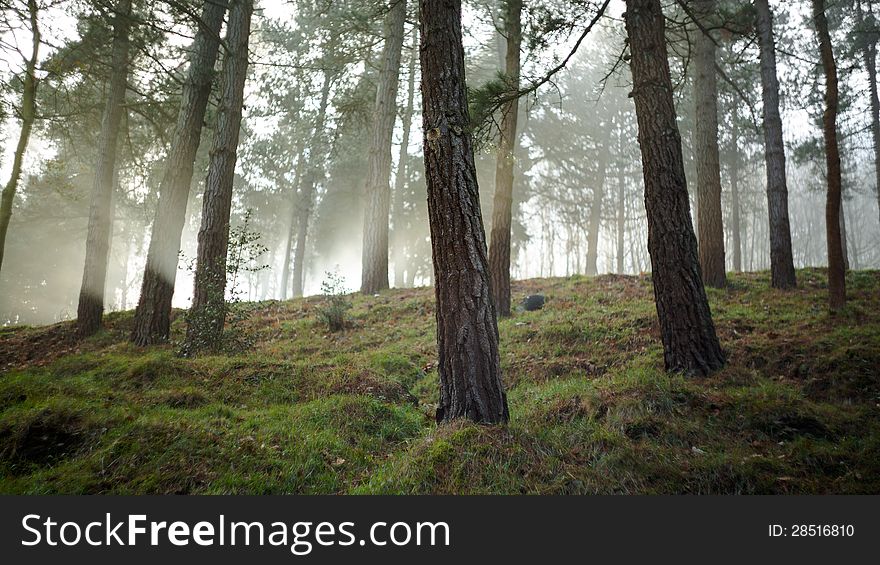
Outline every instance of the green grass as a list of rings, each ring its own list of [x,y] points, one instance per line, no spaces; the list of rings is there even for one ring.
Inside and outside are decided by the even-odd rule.
[[[387,291],[378,297],[353,296],[352,328],[330,335],[316,319],[317,299],[256,303],[245,325],[257,342],[247,353],[186,359],[175,356],[175,344],[141,349],[126,343],[132,313],[112,314],[101,334],[83,342],[73,341],[71,325],[0,329],[0,493],[760,493],[880,493],[880,272],[850,273],[848,308],[833,317],[825,310],[826,280],[822,270],[799,271],[799,289],[788,293],[768,289],[766,273],[735,275],[727,289],[708,291],[716,325],[730,362],[721,372],[699,380],[664,372],[649,278],[612,276],[532,280],[514,283],[514,298],[540,291],[548,297],[543,311],[516,314],[500,323],[502,363],[512,419],[507,427],[487,427],[461,422],[437,427],[432,420],[438,397],[432,290]],[[182,316],[173,323],[174,339],[182,337]]]

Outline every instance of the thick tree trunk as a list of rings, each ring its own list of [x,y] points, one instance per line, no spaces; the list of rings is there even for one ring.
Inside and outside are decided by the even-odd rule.
[[[437,334],[439,356],[440,400],[436,420],[445,421],[465,417],[477,422],[490,423],[506,422],[509,418],[507,402],[501,378],[496,315],[490,291],[487,254],[469,123],[461,26],[461,0],[434,0],[420,2],[421,57],[425,170],[428,192],[428,205],[435,279]]]
[[[215,348],[221,338],[226,315],[226,303],[225,299],[230,215],[234,177],[243,107],[243,95],[248,63],[248,44],[254,0],[231,0],[225,42],[217,124],[213,140],[206,180],[198,245],[193,301],[187,320],[186,352],[191,354],[203,349]]]
[[[713,38],[705,34],[715,9],[715,0],[698,0],[695,11],[703,29],[695,30],[694,51],[694,67],[695,71],[694,86],[695,113],[694,146],[696,152],[698,249],[703,281],[707,286],[722,287],[726,284],[725,251],[721,201],[721,184],[718,142],[716,55],[716,46]]]
[[[489,263],[492,295],[499,316],[510,316],[511,297],[510,286],[512,202],[515,150],[517,143],[518,98],[503,105],[499,142],[496,160],[495,182],[489,252]],[[506,10],[504,16],[506,35],[505,75],[510,90],[519,90],[520,62],[520,52],[522,35],[521,22],[522,0],[506,0]]]
[[[297,212],[297,225],[296,242],[294,251],[292,293],[293,297],[302,297],[304,292],[305,254],[309,226],[314,198],[314,194],[319,178],[323,176],[323,158],[321,153],[324,149],[325,123],[331,85],[333,78],[331,74],[325,72],[317,118],[310,145],[308,163],[305,165],[307,169],[301,189]]]
[[[816,29],[820,52],[826,83],[823,123],[827,172],[827,194],[825,215],[827,240],[829,298],[829,306],[833,312],[839,310],[845,305],[846,298],[845,287],[845,269],[841,231],[841,168],[837,132],[837,118],[839,99],[837,69],[826,17],[824,0],[812,0],[813,18]]]
[[[112,222],[111,211],[117,153],[117,141],[124,110],[129,60],[131,13],[131,0],[118,0],[113,18],[112,64],[108,97],[104,108],[96,168],[90,207],[83,278],[78,304],[77,329],[80,336],[88,336],[97,332],[101,325],[104,307],[104,298]]]
[[[788,289],[797,286],[793,260],[788,209],[788,198],[782,124],[779,107],[779,87],[776,69],[776,59],[772,15],[767,0],[755,0],[757,15],[757,28],[760,47],[760,65],[762,85],[763,111],[763,127],[764,131],[770,242],[771,282],[773,288]]]
[[[730,154],[731,211],[731,236],[733,248],[733,268],[736,273],[742,272],[741,207],[739,189],[740,160],[738,146],[739,138],[735,113],[732,119],[733,123],[732,130],[732,148]]]
[[[389,288],[388,258],[389,248],[390,179],[392,158],[392,136],[397,112],[396,103],[406,12],[406,0],[392,0],[385,24],[385,40],[382,57],[382,64],[377,88],[366,184],[366,208],[364,213],[361,293],[372,294]]]
[[[214,77],[214,68],[219,47],[219,35],[226,8],[226,1],[206,0],[202,11],[200,24],[193,44],[187,78],[184,84],[178,117],[159,190],[159,198],[154,218],[151,237],[138,305],[136,309],[131,340],[141,346],[167,341],[170,333],[170,318],[182,232],[185,221],[187,202],[193,175],[194,160],[199,146],[204,119]]]
[[[28,0],[28,8],[32,38],[32,50],[30,58],[26,61],[25,72],[22,89],[22,103],[20,108],[21,128],[13,159],[11,175],[0,196],[0,273],[2,269],[6,239],[11,218],[14,199],[21,176],[24,156],[28,145],[32,128],[36,118],[36,93],[38,81],[36,73],[41,38],[38,20],[38,6],[35,0]]]
[[[697,252],[697,244],[692,225],[681,148],[681,140],[677,125],[664,34],[665,23],[659,0],[628,0],[625,19],[631,57],[630,62],[633,79],[633,93],[638,125],[638,138],[642,156],[646,208],[648,220],[648,244],[651,260],[654,292],[664,350],[666,370],[705,375],[724,365],[724,356],[719,345],[702,281]]]
[[[414,110],[416,60],[418,56],[418,31],[414,29],[408,69],[407,105],[402,116],[402,136],[397,170],[395,178],[393,219],[394,225],[393,240],[394,286],[399,288],[407,286],[405,275],[407,264],[405,252],[407,244],[407,238],[403,225],[403,221],[406,198],[404,191],[407,181],[407,161],[411,127]]]

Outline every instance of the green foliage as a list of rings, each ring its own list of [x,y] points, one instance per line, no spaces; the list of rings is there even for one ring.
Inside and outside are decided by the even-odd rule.
[[[180,354],[187,356],[200,352],[229,353],[244,351],[253,346],[253,338],[245,331],[243,322],[249,317],[251,307],[242,302],[241,279],[244,273],[255,273],[269,268],[268,264],[260,263],[260,259],[269,249],[261,243],[262,235],[250,229],[252,211],[247,209],[241,224],[230,229],[224,270],[223,265],[205,269],[198,282],[207,296],[205,307],[199,310],[191,309],[186,313],[186,322],[189,329],[186,341],[181,345]],[[195,261],[184,261],[188,270],[195,271]]]
[[[344,284],[344,278],[337,272],[326,272],[321,287],[324,301],[317,311],[318,319],[327,326],[328,332],[338,332],[344,330],[348,323],[348,313],[352,306],[347,297],[347,291]]]
[[[730,287],[710,292],[709,299],[730,364],[705,380],[665,374],[650,281],[647,277],[581,277],[514,282],[514,300],[539,291],[548,298],[543,311],[518,313],[500,323],[501,358],[512,418],[507,427],[478,426],[462,422],[437,427],[432,418],[438,391],[432,290],[393,290],[376,297],[348,295],[350,331],[329,333],[315,323],[319,299],[254,304],[242,325],[255,338],[251,350],[234,354],[179,358],[168,346],[143,349],[127,344],[131,313],[109,316],[104,334],[72,349],[56,338],[73,329],[70,324],[0,331],[0,356],[12,362],[0,377],[0,493],[324,493],[534,493],[557,494],[618,493],[880,493],[880,379],[880,272],[850,272],[848,309],[833,318],[820,306],[827,286],[824,270],[801,270],[796,291],[771,290],[767,273],[732,275]],[[184,331],[180,318],[171,327],[175,337]],[[27,358],[38,350],[41,366]]]

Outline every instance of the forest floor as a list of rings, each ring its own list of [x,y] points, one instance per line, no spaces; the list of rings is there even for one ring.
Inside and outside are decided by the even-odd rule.
[[[351,328],[329,334],[316,317],[322,298],[252,304],[242,326],[256,341],[246,352],[189,359],[176,356],[174,345],[140,348],[127,343],[132,313],[109,314],[105,331],[87,341],[75,342],[71,324],[0,329],[0,493],[23,493],[880,493],[880,272],[852,272],[848,279],[849,306],[835,317],[826,312],[826,277],[822,270],[799,271],[799,289],[788,293],[769,289],[767,273],[733,275],[728,289],[708,291],[720,339],[730,359],[726,368],[705,379],[665,374],[649,277],[610,276],[528,280],[514,283],[514,299],[539,291],[548,297],[543,311],[518,313],[500,323],[502,365],[512,414],[509,426],[491,427],[462,423],[438,426],[432,421],[438,394],[434,329],[434,302],[432,289],[391,290],[376,297],[352,296]],[[175,340],[182,336],[182,315],[174,323]]]

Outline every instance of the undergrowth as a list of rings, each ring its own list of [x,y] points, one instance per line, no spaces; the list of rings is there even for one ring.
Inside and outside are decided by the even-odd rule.
[[[5,493],[747,493],[879,493],[880,482],[880,272],[851,272],[847,310],[832,317],[825,308],[826,282],[823,270],[799,271],[799,289],[788,293],[769,289],[766,273],[732,275],[729,288],[708,291],[718,333],[730,360],[726,368],[705,379],[665,374],[648,277],[601,276],[515,282],[514,300],[539,291],[548,298],[544,310],[518,313],[500,322],[502,364],[512,420],[507,427],[483,427],[461,422],[438,427],[433,421],[438,386],[432,289],[411,289],[345,297],[353,305],[343,331],[331,331],[320,318],[321,297],[250,304],[241,324],[254,341],[249,349],[229,355],[180,358],[170,345],[140,349],[127,343],[132,313],[111,314],[102,333],[85,341],[75,341],[71,324],[0,331],[0,492]],[[177,340],[185,330],[179,315],[171,327]]]

